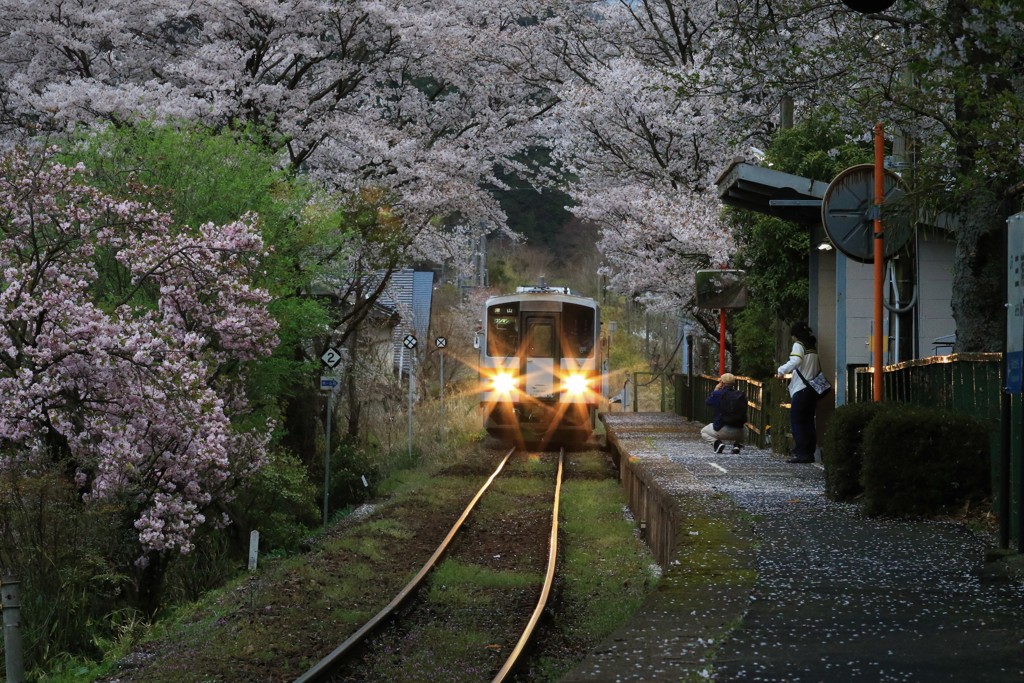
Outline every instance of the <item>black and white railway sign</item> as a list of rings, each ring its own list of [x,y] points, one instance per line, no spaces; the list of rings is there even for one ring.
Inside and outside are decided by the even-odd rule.
[[[435,344],[436,348],[442,349],[446,347],[447,342],[446,338],[442,336],[435,337]]]
[[[411,349],[415,348],[418,342],[415,336],[411,334],[407,334],[403,339],[403,343],[406,348]]]
[[[339,350],[334,347],[328,347],[328,349],[322,354],[321,359],[324,364],[329,368],[333,369],[342,361],[342,355]]]

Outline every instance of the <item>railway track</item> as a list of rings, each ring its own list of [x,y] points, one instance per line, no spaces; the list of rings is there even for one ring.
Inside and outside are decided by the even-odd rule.
[[[449,552],[461,532],[464,537],[468,521],[479,503],[505,468],[510,459],[517,451],[513,448],[507,452],[493,472],[480,488],[425,564],[385,607],[342,643],[310,669],[296,679],[294,683],[306,683],[354,679],[344,674],[356,652],[364,651],[372,635],[404,618],[400,613],[400,609],[412,602],[427,578],[437,567],[442,557]],[[558,552],[558,523],[560,495],[564,463],[564,451],[559,453],[553,493],[550,497],[550,523],[547,538],[547,558],[543,572],[543,582],[531,613],[518,634],[507,634],[507,642],[515,641],[503,663],[490,680],[496,683],[509,680],[525,651],[547,603],[553,585]],[[502,534],[501,528],[488,531],[474,530],[474,533]],[[488,645],[491,649],[504,651],[505,645]],[[364,680],[356,674],[355,680]]]

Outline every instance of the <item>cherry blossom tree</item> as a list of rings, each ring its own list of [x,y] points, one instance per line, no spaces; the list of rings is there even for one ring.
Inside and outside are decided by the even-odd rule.
[[[954,219],[952,230],[956,243],[952,308],[957,325],[957,351],[997,351],[1004,336],[1003,283],[1006,217],[1022,208],[1020,194],[1012,191],[1024,173],[1024,102],[1020,95],[1020,76],[1024,63],[1019,46],[1024,34],[1024,6],[1011,0],[901,0],[885,12],[863,15],[836,3],[809,3],[802,0],[748,1],[729,3],[723,23],[729,26],[732,49],[718,52],[739,76],[736,87],[777,101],[790,96],[798,113],[824,102],[840,111],[845,129],[869,135],[876,121],[883,123],[890,142],[898,136],[907,144],[900,172],[924,216],[945,213]]]
[[[752,111],[755,105],[735,97],[721,86],[721,76],[710,71],[717,15],[714,3],[651,2],[592,3],[592,13],[597,19],[589,30],[576,32],[579,47],[571,51],[573,77],[554,88],[560,100],[548,132],[558,160],[574,180],[569,190],[576,204],[574,214],[602,226],[600,246],[611,286],[646,303],[653,310],[690,304],[695,269],[727,265],[734,248],[729,230],[722,220],[713,181],[727,160],[734,156],[742,137],[735,125],[741,114]]]
[[[141,566],[172,551],[187,553],[198,526],[222,521],[204,516],[212,503],[229,495],[232,478],[246,476],[263,462],[270,425],[255,431],[235,430],[231,419],[247,411],[243,386],[246,364],[269,354],[275,343],[275,324],[266,313],[267,293],[248,284],[265,250],[251,218],[227,224],[171,229],[171,218],[140,204],[107,196],[81,182],[84,167],[66,167],[52,160],[53,150],[34,156],[18,149],[3,156],[0,183],[0,311],[0,466],[14,462],[70,472],[85,501],[118,500],[132,514],[142,550]]]
[[[902,0],[885,12],[861,15],[841,4],[798,0],[738,0],[721,4],[699,0],[622,0],[617,3],[590,3],[590,15],[598,19],[574,31],[564,51],[572,76],[555,89],[567,105],[558,111],[565,118],[556,134],[559,157],[575,175],[574,197],[585,212],[597,213],[617,191],[645,198],[641,188],[694,202],[711,176],[697,182],[701,168],[721,170],[733,154],[744,156],[749,143],[762,147],[777,128],[781,103],[793,102],[797,118],[824,102],[839,111],[842,128],[867,138],[877,120],[884,122],[891,141],[899,133],[911,149],[903,175],[924,215],[946,213],[958,219],[953,233],[957,242],[953,312],[958,324],[958,350],[994,350],[1002,337],[1002,230],[1007,216],[1020,208],[1024,119],[1019,74],[1024,66],[1018,45],[1024,33],[1024,5],[1008,0]],[[653,272],[664,283],[666,251],[643,249],[650,239],[635,227],[649,223],[649,215],[632,225],[623,210],[605,212],[604,251],[623,291],[648,292],[643,276]],[[709,256],[731,252],[727,241],[717,248],[718,225],[692,225],[696,241],[710,240]],[[652,233],[666,239],[668,221]],[[685,293],[685,281],[676,281],[670,289]],[[668,142],[684,140],[670,155]],[[645,199],[627,202],[638,211]],[[654,107],[666,113],[663,120],[654,116]],[[649,156],[650,169],[637,162]]]
[[[420,255],[439,260],[481,231],[505,230],[505,215],[483,185],[501,186],[495,172],[527,173],[521,157],[540,138],[532,123],[546,112],[553,100],[544,83],[560,68],[548,45],[561,21],[539,0],[456,0],[439,4],[407,0],[359,0],[341,3],[324,0],[249,0],[230,4],[205,0],[184,5],[168,0],[80,2],[6,3],[0,22],[0,121],[9,136],[61,130],[90,121],[126,122],[138,117],[188,119],[217,127],[245,120],[267,126],[288,163],[339,190],[356,192],[371,186],[399,197],[395,207],[410,225],[410,238]]]

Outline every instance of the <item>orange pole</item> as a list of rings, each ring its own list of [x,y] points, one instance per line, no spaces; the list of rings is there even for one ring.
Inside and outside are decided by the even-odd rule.
[[[726,371],[725,367],[726,359],[726,309],[720,309],[719,324],[719,342],[720,346],[719,361],[719,375],[724,374]]]
[[[881,215],[881,209],[884,198],[884,137],[882,123],[877,123],[874,128],[874,221],[873,225],[874,267],[874,318],[873,341],[874,358],[873,369],[873,400],[877,402],[883,399],[883,312],[884,230]]]

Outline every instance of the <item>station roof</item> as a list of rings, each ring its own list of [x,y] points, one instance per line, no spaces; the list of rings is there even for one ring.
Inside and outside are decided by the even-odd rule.
[[[772,215],[787,220],[803,224],[818,224],[821,220],[821,201],[828,187],[828,183],[814,180],[751,164],[739,158],[733,161],[718,178],[716,182],[720,199],[726,205]]]

